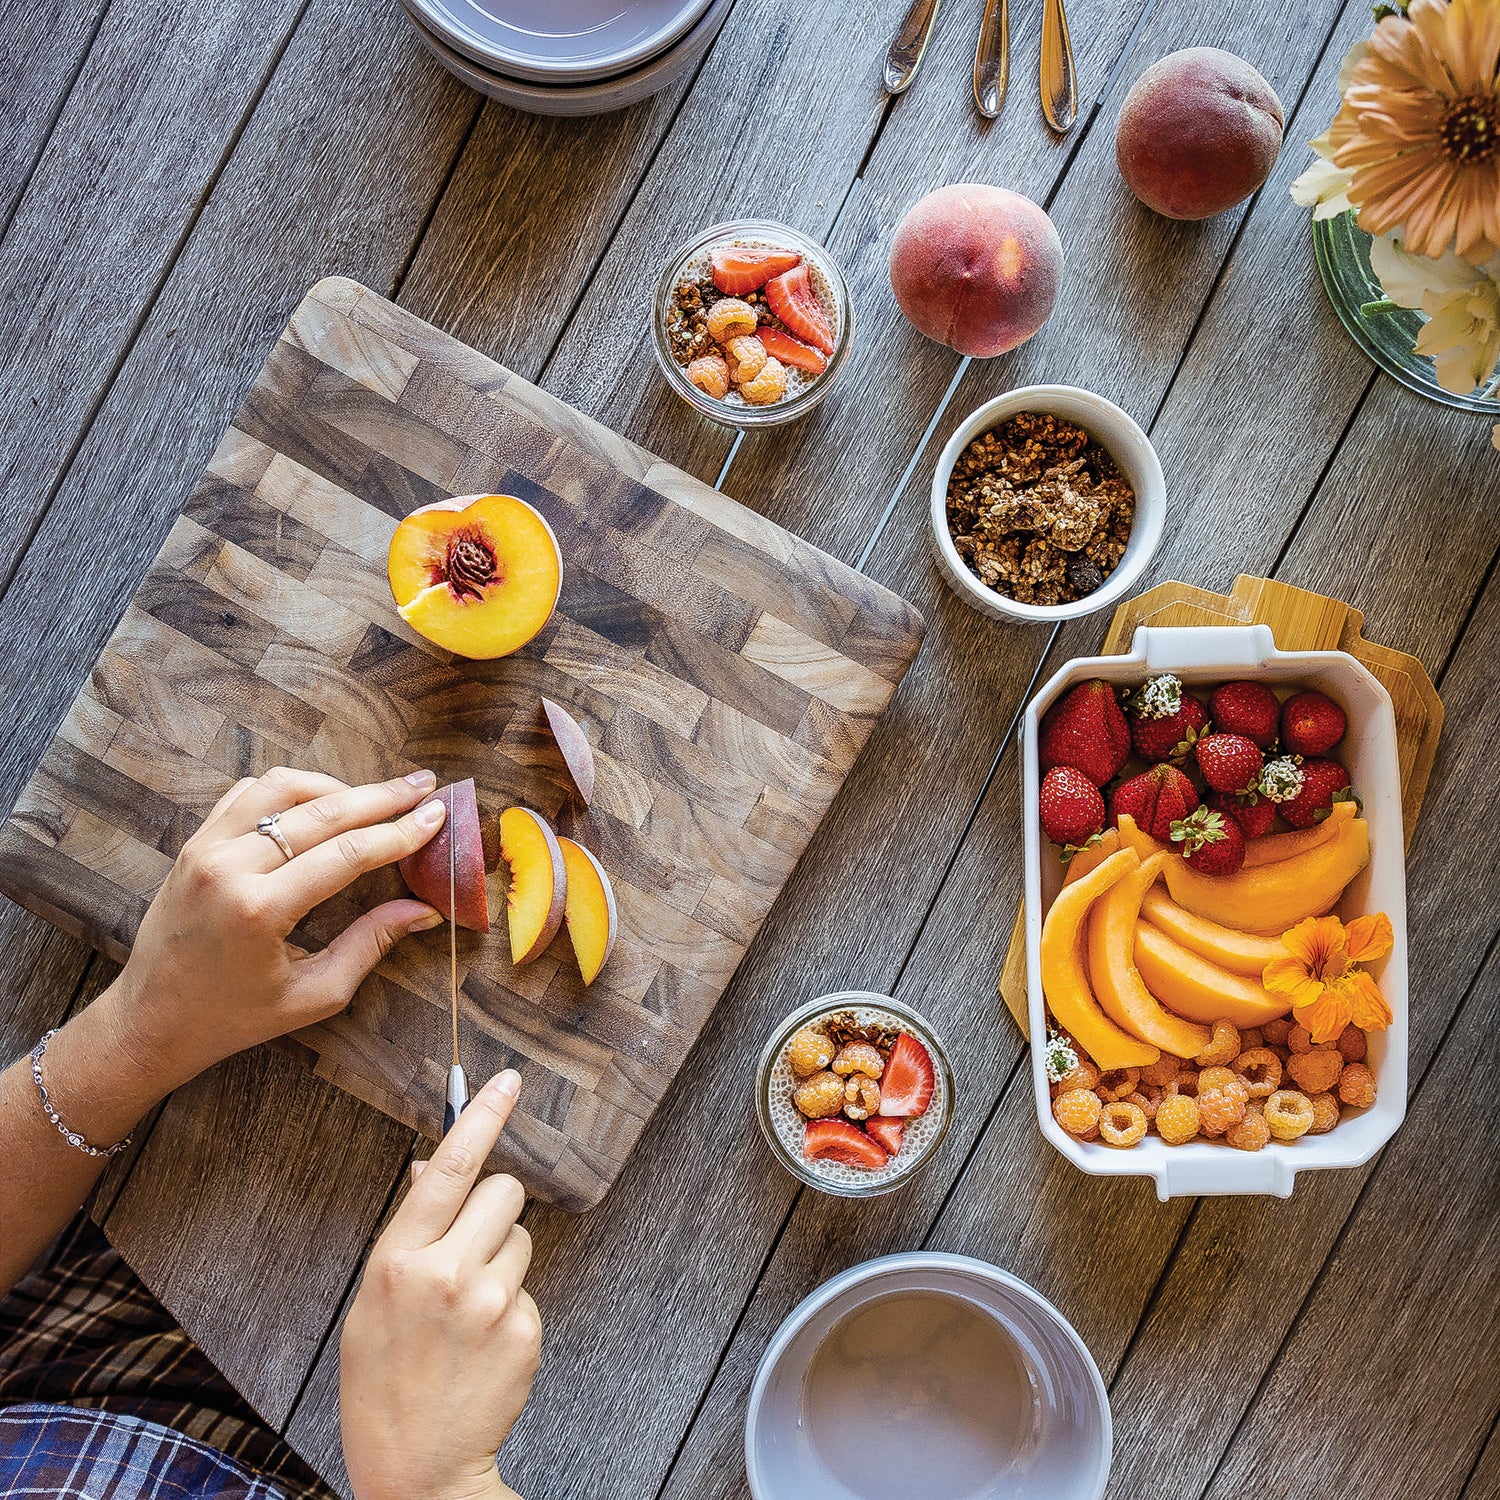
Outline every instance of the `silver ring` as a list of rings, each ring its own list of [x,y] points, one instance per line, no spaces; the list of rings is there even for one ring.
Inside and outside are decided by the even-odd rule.
[[[274,841],[288,862],[295,858],[294,852],[286,838],[279,828],[279,813],[260,818],[256,825],[256,831]]]

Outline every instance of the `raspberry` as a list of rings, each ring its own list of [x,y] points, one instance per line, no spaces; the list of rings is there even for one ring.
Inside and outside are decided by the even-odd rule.
[[[1272,1134],[1278,1139],[1288,1141],[1295,1140],[1309,1131],[1315,1120],[1314,1108],[1309,1098],[1300,1092],[1281,1090],[1274,1093],[1266,1100],[1264,1116]]]
[[[1228,1064],[1238,1055],[1241,1045],[1239,1030],[1226,1019],[1213,1022],[1212,1037],[1209,1045],[1194,1060],[1202,1067]]]
[[[793,1038],[788,1049],[788,1061],[794,1073],[803,1079],[827,1068],[833,1056],[833,1046],[827,1035],[816,1028],[809,1027],[799,1030]]]
[[[1176,1077],[1183,1065],[1183,1060],[1169,1053],[1163,1053],[1158,1061],[1141,1069],[1140,1076],[1142,1083],[1164,1088]]]
[[[1340,1116],[1339,1100],[1331,1093],[1319,1093],[1311,1098],[1314,1114],[1314,1122],[1307,1133],[1315,1135],[1326,1133],[1338,1124]]]
[[[1262,1044],[1275,1047],[1287,1045],[1288,1036],[1294,1024],[1289,1017],[1282,1017],[1265,1023],[1259,1028],[1262,1038]]]
[[[1310,1031],[1305,1027],[1299,1024],[1294,1024],[1286,1036],[1285,1044],[1290,1052],[1294,1054],[1308,1054],[1312,1049],[1312,1043]]]
[[[1173,1093],[1163,1098],[1158,1109],[1155,1123],[1162,1140],[1170,1145],[1186,1144],[1198,1134],[1200,1120],[1197,1100],[1183,1094]]]
[[[1102,1102],[1108,1103],[1123,1099],[1135,1091],[1140,1079],[1140,1071],[1137,1067],[1111,1070],[1102,1074],[1094,1087]]]
[[[1351,1063],[1344,1069],[1338,1085],[1339,1099],[1355,1108],[1367,1108],[1375,1102],[1377,1090],[1374,1076],[1368,1067],[1361,1063]]]
[[[1230,1126],[1225,1133],[1225,1140],[1230,1146],[1240,1150],[1252,1152],[1262,1149],[1270,1139],[1270,1129],[1262,1114],[1247,1112],[1242,1120]]]
[[[1134,1104],[1141,1108],[1149,1124],[1155,1120],[1162,1097],[1162,1088],[1148,1085],[1128,1096],[1126,1102]]]
[[[1279,1088],[1284,1072],[1280,1060],[1269,1049],[1261,1047],[1242,1052],[1233,1064],[1234,1073],[1245,1083],[1252,1098],[1267,1098]]]
[[[1200,1071],[1198,1082],[1200,1096],[1206,1091],[1223,1089],[1236,1081],[1235,1073],[1229,1068],[1224,1066],[1209,1066]]]
[[[1262,1028],[1248,1028],[1240,1030],[1240,1041],[1241,1053],[1251,1050],[1260,1049],[1266,1045]]]
[[[1098,1068],[1090,1061],[1081,1057],[1076,1066],[1058,1081],[1058,1094],[1072,1089],[1091,1091],[1097,1085],[1100,1075]]]
[[[1245,1095],[1227,1090],[1207,1090],[1200,1093],[1197,1100],[1200,1126],[1204,1133],[1211,1137],[1219,1137],[1232,1125],[1239,1124],[1247,1115]]]
[[[1346,1026],[1336,1041],[1338,1051],[1346,1063],[1361,1063],[1365,1061],[1367,1048],[1366,1034],[1359,1028],[1351,1024]]]
[[[835,1073],[845,1077],[855,1073],[863,1074],[872,1079],[878,1079],[884,1071],[885,1061],[880,1052],[873,1044],[863,1041],[855,1041],[844,1045],[833,1059],[831,1066]]]
[[[845,1101],[844,1080],[830,1071],[825,1070],[814,1075],[798,1087],[793,1094],[793,1101],[797,1109],[807,1118],[823,1118],[838,1114],[842,1109]]]
[[[1098,1096],[1089,1090],[1074,1088],[1061,1093],[1053,1104],[1053,1113],[1059,1124],[1070,1134],[1081,1138],[1098,1127],[1101,1115],[1102,1106]]]
[[[1145,1112],[1137,1105],[1123,1100],[1111,1102],[1103,1106],[1099,1119],[1100,1136],[1109,1145],[1122,1148],[1134,1146],[1145,1136],[1148,1122]]]
[[[1168,1093],[1196,1097],[1199,1090],[1199,1072],[1194,1069],[1182,1069],[1177,1075],[1166,1087]]]
[[[1343,1067],[1343,1059],[1337,1051],[1327,1050],[1314,1050],[1305,1054],[1294,1055],[1289,1061],[1287,1072],[1302,1092],[1309,1095],[1330,1091],[1338,1084]]]
[[[848,1077],[844,1087],[843,1113],[852,1121],[863,1121],[877,1113],[880,1107],[881,1098],[878,1084],[870,1077],[857,1073]]]

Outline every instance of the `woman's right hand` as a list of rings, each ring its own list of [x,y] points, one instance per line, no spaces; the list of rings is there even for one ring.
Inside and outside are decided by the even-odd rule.
[[[520,1089],[520,1075],[507,1069],[479,1090],[427,1163],[374,1248],[342,1333],[340,1389],[341,1424],[346,1465],[356,1500],[516,1500],[496,1471],[497,1451],[519,1416],[540,1363],[541,1323],[536,1305],[522,1284],[531,1259],[531,1237],[517,1221],[525,1200],[520,1183],[505,1174],[475,1182],[510,1115]]]

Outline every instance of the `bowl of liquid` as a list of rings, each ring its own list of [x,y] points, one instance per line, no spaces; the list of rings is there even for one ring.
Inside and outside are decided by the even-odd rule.
[[[747,1407],[746,1458],[750,1492],[758,1500],[1016,1500],[1100,1500],[1108,1483],[1112,1438],[1107,1394],[1096,1364],[1077,1332],[1045,1298],[1017,1278],[981,1260],[955,1255],[913,1251],[865,1262],[828,1281],[799,1305],[777,1332],[760,1363]]]

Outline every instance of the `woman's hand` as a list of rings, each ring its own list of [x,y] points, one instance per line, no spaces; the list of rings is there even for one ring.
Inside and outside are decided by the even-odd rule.
[[[497,1476],[496,1453],[520,1414],[539,1365],[541,1333],[539,1311],[522,1284],[531,1259],[531,1237],[517,1221],[525,1198],[519,1182],[502,1174],[475,1181],[512,1111],[521,1081],[508,1069],[482,1087],[437,1149],[377,1242],[342,1332],[340,1406],[345,1460],[356,1500],[494,1500],[514,1494]]]
[[[428,905],[410,898],[389,902],[363,915],[313,956],[289,944],[286,937],[315,905],[339,892],[359,875],[398,860],[427,842],[441,825],[446,811],[440,799],[424,800],[436,784],[430,770],[375,785],[352,787],[319,773],[277,768],[231,787],[186,844],[142,921],[131,957],[115,985],[103,998],[125,1054],[167,1091],[230,1054],[330,1016],[347,1004],[358,984],[403,935],[437,925],[443,918]],[[258,819],[273,814],[295,857],[288,861],[274,840],[255,831]]]

